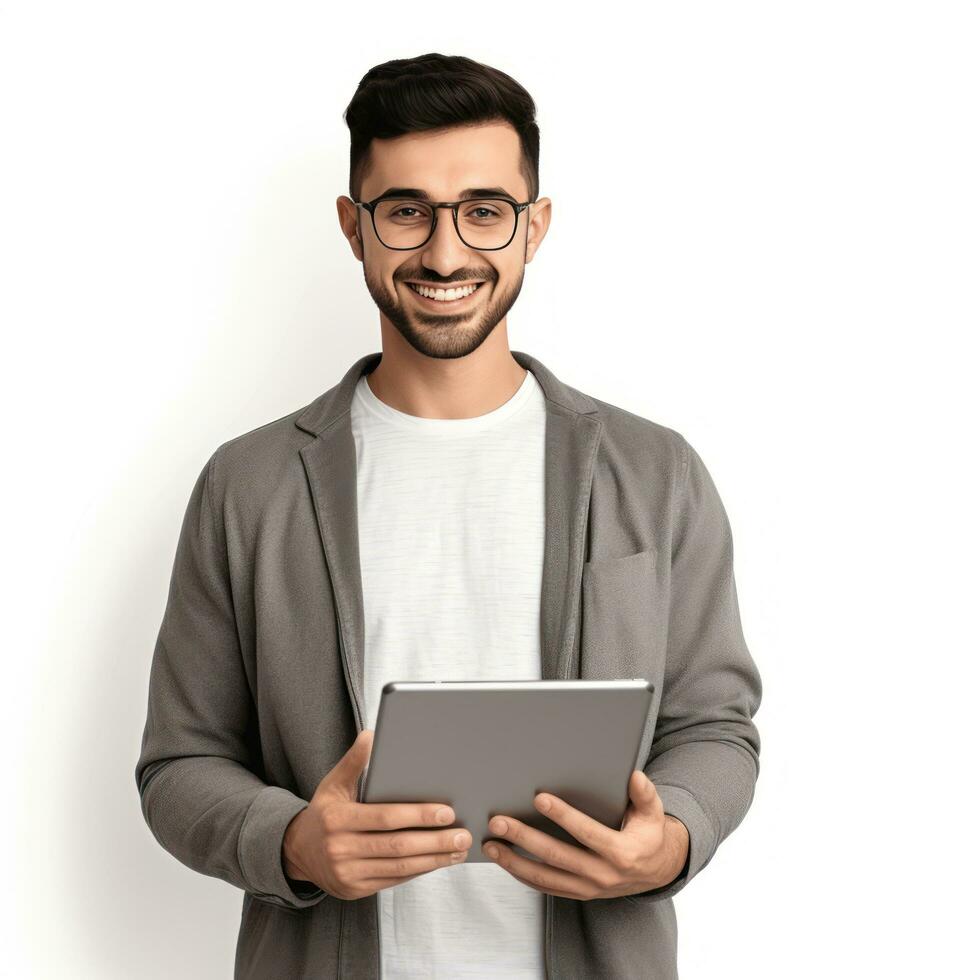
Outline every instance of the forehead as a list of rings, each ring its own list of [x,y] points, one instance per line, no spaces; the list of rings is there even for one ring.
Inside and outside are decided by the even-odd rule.
[[[527,182],[521,172],[521,153],[520,140],[515,129],[507,123],[494,122],[407,134],[391,139],[372,141],[367,169],[361,190],[361,198],[368,201],[393,186],[421,188],[437,200],[454,200],[465,188],[501,186],[517,200],[524,201],[528,192]]]

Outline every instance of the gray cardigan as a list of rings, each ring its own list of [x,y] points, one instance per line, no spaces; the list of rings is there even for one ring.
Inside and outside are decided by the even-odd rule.
[[[364,725],[364,632],[356,517],[356,461],[349,410],[356,381],[379,364],[380,352],[356,360],[340,382],[302,409],[224,443],[212,454],[194,484],[179,536],[167,602],[152,659],[146,721],[135,775],[145,821],[162,847],[188,867],[244,890],[235,978],[379,978],[377,897],[346,901],[286,879],[280,857],[283,832]],[[732,536],[725,510],[703,460],[678,432],[586,395],[558,380],[540,361],[517,350],[511,356],[534,374],[546,397],[546,539],[541,601],[542,678],[647,678],[657,687],[644,738],[645,771],[656,786],[667,812],[684,822],[690,834],[689,864],[671,885],[633,896],[586,901],[546,896],[545,952],[551,978],[676,978],[677,928],[673,897],[702,870],[751,805],[759,769],[760,737],[753,720],[763,694],[760,675],[743,638],[733,572]]]

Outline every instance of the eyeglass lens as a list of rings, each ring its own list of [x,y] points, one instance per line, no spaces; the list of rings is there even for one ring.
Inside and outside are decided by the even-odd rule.
[[[406,199],[385,199],[377,204],[374,213],[375,228],[382,243],[393,248],[418,248],[428,237],[433,224],[433,207],[426,202]],[[475,248],[491,249],[505,246],[515,233],[517,216],[514,208],[504,201],[492,200],[467,200],[459,205],[458,224],[460,236],[465,244]]]

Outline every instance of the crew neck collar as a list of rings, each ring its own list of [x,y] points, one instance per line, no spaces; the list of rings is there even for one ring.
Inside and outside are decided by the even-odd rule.
[[[297,427],[314,436],[320,436],[350,412],[353,393],[360,377],[376,368],[382,359],[382,352],[377,351],[358,358],[347,370],[340,381],[317,397],[300,411],[293,422]],[[521,350],[511,350],[511,354],[518,363],[532,373],[546,400],[549,414],[557,412],[564,414],[593,415],[598,412],[601,403],[555,376],[540,360]]]
[[[514,415],[526,404],[537,383],[533,373],[528,369],[521,385],[508,400],[493,410],[475,417],[458,419],[429,418],[411,415],[396,409],[380,399],[373,391],[368,382],[368,373],[362,374],[356,384],[354,396],[365,410],[378,419],[401,428],[430,434],[447,435],[467,434],[498,425]]]

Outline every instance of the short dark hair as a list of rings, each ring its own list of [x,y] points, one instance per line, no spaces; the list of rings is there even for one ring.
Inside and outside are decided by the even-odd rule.
[[[539,129],[535,119],[536,105],[524,87],[503,72],[465,57],[429,53],[408,59],[395,59],[371,68],[363,77],[344,114],[351,136],[349,190],[351,198],[357,200],[367,165],[371,140],[397,137],[406,133],[495,121],[507,121],[517,131],[521,146],[521,171],[527,183],[531,202],[538,198]]]

